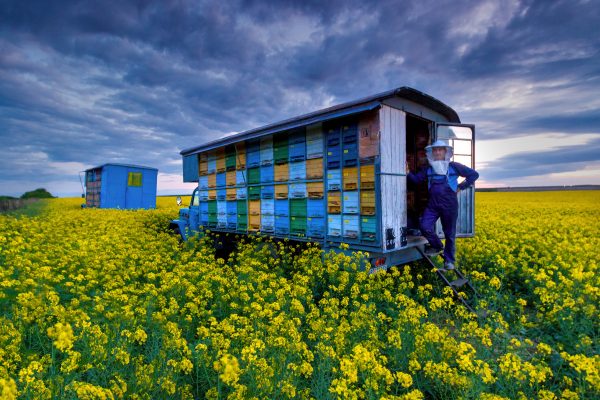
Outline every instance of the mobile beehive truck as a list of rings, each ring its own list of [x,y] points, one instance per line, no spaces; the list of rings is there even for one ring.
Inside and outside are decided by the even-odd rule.
[[[181,209],[179,218],[170,224],[186,239],[188,235],[206,228],[218,232],[236,232],[242,234],[265,234],[279,238],[320,242],[324,249],[338,249],[341,242],[347,243],[350,251],[361,250],[370,253],[371,271],[415,260],[423,256],[417,248],[427,243],[418,230],[418,218],[427,203],[427,185],[407,188],[406,165],[413,171],[427,164],[425,146],[437,139],[446,139],[455,149],[453,160],[474,168],[474,126],[462,124],[456,112],[440,101],[412,88],[402,87],[393,90],[230,136],[182,151],[184,182],[198,182],[189,208]],[[474,187],[459,192],[458,238],[474,235]]]
[[[91,168],[85,171],[86,207],[133,209],[148,209],[156,207],[157,174],[159,170],[155,168],[133,165],[108,163],[97,167]]]

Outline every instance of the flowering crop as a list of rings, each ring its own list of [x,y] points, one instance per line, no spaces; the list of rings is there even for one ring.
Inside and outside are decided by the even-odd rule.
[[[237,250],[226,260],[217,257],[208,237],[181,243],[168,230],[168,220],[177,216],[174,198],[159,198],[157,210],[140,211],[80,209],[80,199],[50,199],[40,216],[0,216],[0,398],[154,399],[159,398],[278,398],[419,399],[428,398],[537,399],[580,399],[600,397],[600,357],[598,350],[600,231],[600,192],[544,192],[536,193],[477,193],[477,237],[458,242],[458,263],[480,291],[477,306],[491,311],[486,319],[477,319],[452,299],[451,294],[422,262],[371,275],[360,270],[362,254],[324,253],[315,245],[272,241],[266,238],[240,239]]]

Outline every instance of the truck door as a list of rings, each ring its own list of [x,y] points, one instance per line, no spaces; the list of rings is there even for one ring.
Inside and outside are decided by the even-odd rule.
[[[475,125],[463,124],[437,123],[434,141],[439,139],[447,141],[454,149],[453,161],[460,163],[474,169],[475,167]],[[474,186],[458,192],[458,198],[459,210],[458,214],[456,236],[459,237],[474,237],[474,207],[475,191]]]
[[[199,202],[199,192],[197,187],[193,193],[190,203],[189,210],[189,227],[191,231],[198,231],[199,227],[199,215],[200,211]]]

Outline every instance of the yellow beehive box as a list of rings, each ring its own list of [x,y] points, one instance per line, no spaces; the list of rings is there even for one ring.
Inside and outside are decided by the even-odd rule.
[[[308,159],[306,162],[306,171],[307,179],[323,179],[323,158],[316,158],[314,159]]]
[[[246,168],[246,151],[244,142],[240,142],[235,144],[236,152],[236,169],[240,170]]]
[[[324,183],[322,182],[310,182],[306,185],[307,189],[308,197],[314,199],[318,199],[323,198],[324,194]]]
[[[282,164],[276,164],[274,168],[274,178],[275,182],[287,182],[289,178],[289,165],[288,163],[284,163]]]
[[[362,215],[375,215],[376,206],[375,199],[375,191],[370,190],[368,191],[360,191],[360,211]]]
[[[288,199],[289,189],[287,184],[278,184],[276,185],[275,186],[275,198],[278,199]]]
[[[337,214],[341,213],[341,192],[328,192],[328,201],[327,199],[328,214]]]
[[[208,187],[211,188],[216,188],[216,174],[214,173],[208,175]]]
[[[260,200],[251,200],[249,201],[248,210],[250,215],[256,215],[260,216],[260,209],[261,211],[260,204]],[[260,220],[259,223],[260,225]]]
[[[205,153],[201,153],[199,156],[199,175],[207,175],[208,169],[208,165],[207,154]]]
[[[217,172],[224,172],[226,169],[225,148],[223,147],[219,147],[221,148],[216,149],[216,164]]]
[[[248,218],[248,231],[253,232],[258,232],[260,229],[261,223],[261,219],[260,215],[249,215]]]
[[[226,186],[228,187],[232,187],[236,185],[236,171],[234,170],[232,171],[227,171],[226,174]]]
[[[236,200],[236,189],[234,188],[229,188],[227,189],[226,190],[226,199],[229,200]]]
[[[358,167],[347,167],[343,169],[343,190],[356,190],[358,187]]]
[[[360,189],[375,189],[375,166],[372,164],[368,165],[360,165]]]

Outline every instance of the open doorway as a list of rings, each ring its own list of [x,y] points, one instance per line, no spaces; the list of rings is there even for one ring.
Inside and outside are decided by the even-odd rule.
[[[406,157],[409,169],[414,172],[426,167],[428,163],[426,155],[425,148],[430,142],[431,122],[413,115],[407,113],[406,120]],[[428,198],[428,190],[426,181],[416,186],[407,181],[407,218],[408,236],[420,236],[419,223],[419,219],[423,212],[427,204]]]

